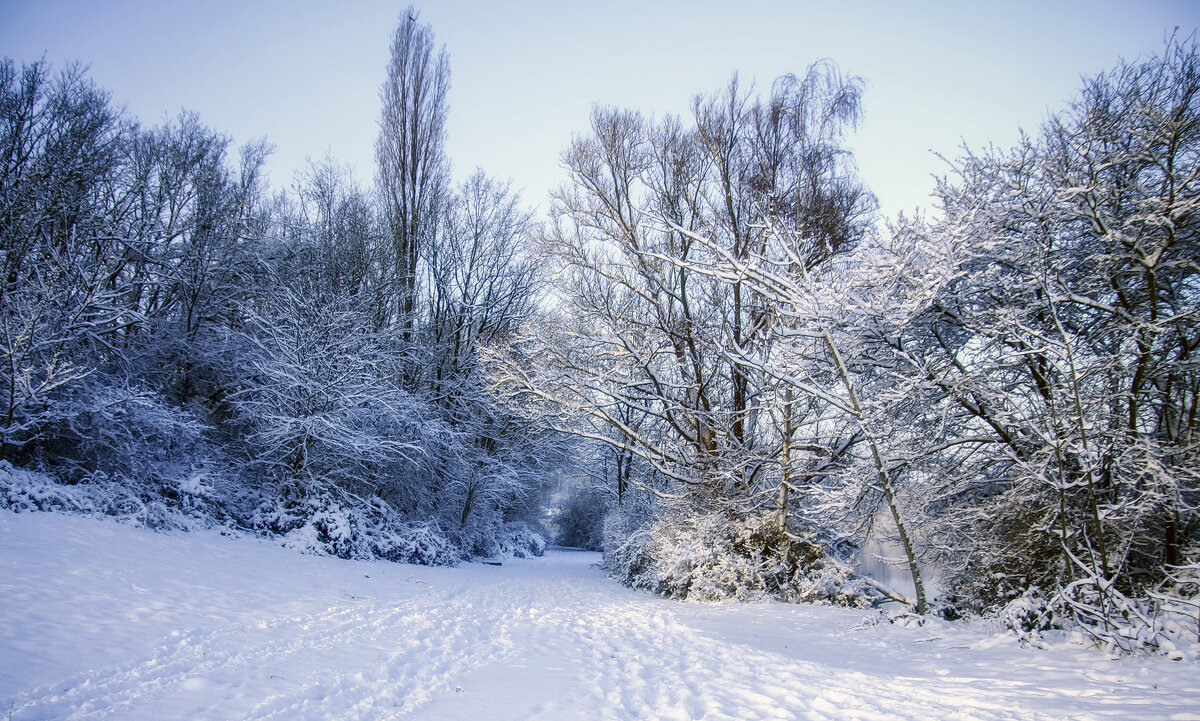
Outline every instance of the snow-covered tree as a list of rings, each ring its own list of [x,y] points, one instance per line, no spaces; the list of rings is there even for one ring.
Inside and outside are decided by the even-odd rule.
[[[119,272],[124,249],[113,222],[111,182],[118,169],[126,131],[104,93],[87,80],[77,66],[53,78],[44,62],[18,68],[10,59],[0,62],[0,164],[0,268],[4,274],[0,292],[0,379],[3,395],[0,419],[0,453],[9,458],[39,433],[42,425],[55,417],[53,394],[92,370],[83,356],[89,347],[103,351],[125,324],[136,321],[136,309],[122,308],[123,288],[112,282]]]
[[[556,195],[550,222],[541,236],[542,251],[559,274],[553,314],[530,328],[526,346],[535,348],[522,364],[510,363],[503,374],[513,398],[554,417],[558,427],[614,448],[614,483],[620,499],[631,481],[681,514],[725,514],[733,526],[775,504],[775,460],[780,444],[766,393],[776,381],[744,358],[763,353],[776,342],[762,293],[743,276],[713,271],[722,262],[744,263],[780,241],[767,222],[777,222],[805,245],[795,247],[806,267],[818,267],[850,249],[863,233],[874,201],[856,181],[840,138],[858,120],[859,81],[841,76],[831,64],[818,64],[804,78],[781,77],[766,100],[755,100],[735,80],[722,92],[695,100],[691,126],[672,116],[655,123],[634,112],[600,108],[593,113],[591,134],[576,141],[563,157],[574,181]],[[787,546],[787,527],[776,527]],[[700,528],[685,520],[680,528]]]
[[[753,102],[734,80],[725,92],[695,101],[693,128],[672,117],[654,124],[634,112],[599,108],[593,115],[591,135],[577,140],[563,158],[574,180],[555,197],[554,218],[542,237],[542,247],[562,275],[562,299],[571,314],[559,327],[568,343],[551,350],[556,366],[572,370],[559,384],[540,385],[532,390],[566,408],[575,409],[616,433],[590,432],[639,457],[690,494],[714,500],[748,496],[759,469],[755,454],[762,434],[752,399],[760,389],[728,352],[762,342],[762,315],[754,297],[740,282],[724,283],[691,269],[711,263],[715,251],[696,238],[706,238],[737,259],[770,242],[757,218],[771,208],[798,226],[816,225],[822,201],[842,209],[821,252],[827,258],[858,234],[867,198],[841,171],[836,144],[843,127],[857,119],[857,84],[820,65],[803,79],[781,78],[767,102]]]
[[[922,378],[895,372],[894,350],[914,319],[924,313],[951,273],[949,249],[922,235],[918,224],[899,225],[887,236],[870,235],[834,262],[812,264],[808,255],[812,240],[767,223],[775,240],[760,253],[740,258],[705,240],[719,255],[712,266],[695,270],[730,283],[741,283],[760,299],[772,343],[761,350],[739,350],[737,362],[763,379],[763,408],[774,420],[779,436],[775,459],[780,527],[787,534],[795,524],[822,527],[837,537],[872,525],[881,504],[896,531],[916,590],[916,611],[924,613],[926,601],[913,515],[920,505],[909,501],[901,482],[927,442],[912,425],[923,409]]]
[[[952,585],[960,594],[986,603],[1004,601],[1034,586],[1056,593],[1064,609],[1098,632],[1143,613],[1126,595],[1140,595],[1166,581],[1171,568],[1195,558],[1198,464],[1196,437],[1200,384],[1193,357],[1200,341],[1197,247],[1200,200],[1200,62],[1194,45],[1171,41],[1162,57],[1122,65],[1087,82],[1079,98],[1011,151],[969,154],[956,164],[954,176],[938,186],[946,217],[934,230],[958,249],[956,278],[935,301],[922,332],[908,347],[911,363],[942,395],[935,411],[951,437],[987,439],[945,457],[962,486],[944,501],[949,526],[944,539]]]

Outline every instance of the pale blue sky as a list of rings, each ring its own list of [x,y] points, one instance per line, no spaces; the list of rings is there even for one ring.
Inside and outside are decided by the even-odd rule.
[[[636,108],[649,114],[686,113],[693,94],[721,89],[733,72],[765,89],[782,72],[802,73],[809,64],[826,56],[867,81],[864,123],[852,141],[862,175],[888,215],[928,204],[932,174],[944,168],[930,151],[954,155],[960,143],[1012,145],[1020,126],[1032,130],[1076,92],[1082,78],[1110,68],[1122,57],[1132,59],[1157,53],[1174,26],[1187,36],[1200,24],[1200,0],[1096,0],[1064,2],[728,2],[427,0],[415,4],[449,52],[452,72],[447,149],[460,179],[480,165],[492,175],[512,178],[530,204],[544,204],[548,190],[564,180],[558,158],[574,134],[585,131],[593,102]],[[406,2],[286,0],[213,0],[189,3],[159,0],[0,0],[0,54],[25,62],[43,56],[57,67],[74,58],[90,65],[90,76],[148,125],[188,107],[239,144],[264,134],[277,148],[267,167],[274,186],[283,187],[307,157],[329,154],[353,166],[360,181],[371,180],[381,84],[391,35]]]

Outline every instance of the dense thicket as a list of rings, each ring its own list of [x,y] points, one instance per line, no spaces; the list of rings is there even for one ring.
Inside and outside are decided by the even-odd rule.
[[[794,598],[900,597],[895,591],[858,584],[845,567],[866,543],[894,540],[920,612],[936,605],[951,614],[1020,607],[1008,615],[1030,630],[1071,622],[1113,648],[1164,648],[1197,611],[1200,377],[1197,373],[1200,231],[1200,62],[1194,45],[1172,41],[1160,58],[1127,64],[1087,82],[1078,100],[1011,151],[967,152],[936,190],[943,210],[934,222],[901,218],[884,229],[870,226],[871,197],[858,185],[840,136],[858,119],[858,84],[825,64],[776,82],[765,100],[755,100],[735,83],[718,96],[697,98],[690,120],[649,121],[635,112],[598,108],[590,131],[563,155],[574,181],[558,195],[540,246],[557,263],[559,302],[522,347],[535,363],[499,365],[513,405],[559,414],[558,425],[607,448],[605,548],[610,571],[631,584],[682,597],[740,596],[761,591]]]
[[[938,464],[953,469],[953,480],[931,506],[939,533],[930,546],[939,549],[955,599],[974,606],[1002,602],[1035,587],[1054,595],[1051,604],[1117,644],[1133,643],[1111,632],[1112,619],[1154,629],[1160,623],[1153,599],[1170,587],[1195,597],[1198,525],[1200,383],[1194,356],[1200,342],[1200,62],[1194,45],[1171,44],[1161,58],[1125,65],[1089,81],[1069,108],[1009,152],[966,156],[957,166],[957,177],[938,188],[946,218],[932,230],[953,245],[956,270],[902,348],[902,357],[935,388],[943,443],[957,442],[957,450],[941,453]],[[987,555],[950,550],[967,530]],[[1178,585],[1182,573],[1193,583]]]
[[[445,563],[470,554],[541,552],[539,488],[564,456],[550,436],[514,419],[489,400],[478,349],[503,338],[532,312],[541,281],[524,247],[533,222],[510,187],[479,172],[454,188],[441,150],[448,65],[434,51],[432,33],[407,15],[398,29],[383,94],[379,192],[363,189],[333,160],[310,163],[290,194],[270,198],[259,176],[268,146],[253,142],[231,163],[228,140],[190,114],[149,129],[124,116],[78,67],[53,75],[45,63],[0,63],[0,258],[5,276],[0,292],[0,383],[5,403],[0,421],[1,462],[43,470],[68,489],[29,488],[27,474],[6,474],[5,502],[18,508],[63,505],[136,516],[150,524],[217,522],[282,536],[299,547],[342,555]]]

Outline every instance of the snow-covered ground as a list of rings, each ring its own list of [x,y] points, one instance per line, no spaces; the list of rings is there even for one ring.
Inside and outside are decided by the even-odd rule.
[[[702,605],[668,601],[620,587],[602,575],[596,554],[558,550],[541,559],[447,569],[348,561],[300,555],[269,543],[208,532],[165,536],[101,520],[53,514],[0,511],[0,719],[642,719],[1200,719],[1200,670],[1195,663],[1152,658],[1109,660],[1097,652],[1063,643],[1047,650],[1021,648],[1012,637],[961,624],[892,625],[870,612],[784,604]]]

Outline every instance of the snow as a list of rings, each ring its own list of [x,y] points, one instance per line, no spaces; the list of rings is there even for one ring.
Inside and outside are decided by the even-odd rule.
[[[0,512],[0,716],[14,720],[47,719],[1142,719],[1200,719],[1200,692],[1196,664],[1153,657],[1110,659],[1094,650],[1064,642],[1043,649],[1025,648],[987,625],[935,621],[892,624],[878,613],[819,606],[677,603],[618,586],[599,571],[597,554],[552,549],[545,558],[434,568],[301,555],[265,541],[205,531],[161,535],[106,520],[60,514]]]

